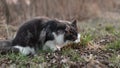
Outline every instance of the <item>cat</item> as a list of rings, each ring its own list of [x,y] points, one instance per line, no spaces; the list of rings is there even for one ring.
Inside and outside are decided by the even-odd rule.
[[[39,50],[41,49],[46,50],[48,48],[49,48],[54,51],[61,48],[62,47],[69,42],[79,42],[80,40],[80,34],[78,34],[77,23],[77,21],[75,20],[72,22],[55,19],[43,18],[34,18],[34,19],[27,21],[19,28],[16,35],[12,41],[11,44],[12,47],[18,49],[20,53],[24,55],[28,55],[30,54],[35,55],[38,51]]]

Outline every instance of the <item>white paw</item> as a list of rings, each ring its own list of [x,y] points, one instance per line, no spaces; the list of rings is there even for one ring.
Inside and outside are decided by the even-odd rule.
[[[43,48],[43,50],[49,50],[49,49],[53,51],[56,51],[57,49],[58,48],[54,45],[44,45]]]
[[[60,51],[62,47],[61,47],[57,45],[56,46],[57,50],[59,50]]]
[[[35,53],[35,52],[34,48],[27,47],[17,46],[19,45],[13,47],[18,48],[21,54],[26,55],[32,54],[33,56]]]

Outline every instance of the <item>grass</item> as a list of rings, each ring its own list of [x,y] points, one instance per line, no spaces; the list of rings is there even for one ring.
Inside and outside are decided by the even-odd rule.
[[[91,34],[88,33],[86,34],[81,35],[81,38],[80,45],[85,46],[91,41],[92,41],[93,38]]]
[[[62,55],[70,57],[70,60],[73,61],[83,61],[85,60],[81,58],[80,54],[76,51],[70,48],[62,51]]]
[[[111,43],[107,44],[106,48],[109,49],[116,50],[114,51],[120,50],[120,39],[118,40],[117,40]]]
[[[105,27],[105,31],[109,32],[110,33],[114,33],[115,29],[114,26],[110,25],[106,25]]]
[[[109,61],[114,65],[111,65],[115,68],[120,68],[120,55],[113,55],[110,59],[109,57]]]
[[[29,57],[31,56],[26,56],[19,54],[21,53],[16,54],[14,53],[10,53],[12,54],[0,55],[0,60],[2,60],[6,62],[10,62],[7,64],[16,64],[14,65],[18,68],[26,68],[27,66],[31,66],[32,64],[34,67],[35,68],[36,68],[37,65],[34,65],[35,64],[39,64],[45,62],[46,62],[45,55],[41,54],[40,56],[36,56],[32,57],[33,56]],[[29,64],[30,64],[30,65],[29,65]]]
[[[115,51],[116,52],[120,50],[120,33],[116,28],[115,29],[113,25],[107,23],[107,25],[104,23],[107,21],[103,22],[103,25],[99,26],[98,27],[98,22],[102,23],[101,22],[101,20],[97,21],[99,20],[96,20],[90,23],[84,24],[85,23],[80,23],[79,27],[82,27],[86,30],[82,32],[81,33],[81,42],[76,44],[75,43],[67,44],[70,45],[65,48],[60,52],[62,56],[68,57],[66,58],[68,59],[69,57],[69,61],[76,62],[82,62],[86,61],[82,58],[80,52],[82,51],[80,50],[83,46],[85,49],[89,42],[90,43],[92,41],[93,41],[97,38],[98,40],[105,36],[107,34],[112,34],[114,36],[118,37],[118,40],[113,41],[115,42],[107,43],[106,48],[107,50],[111,50],[111,49]],[[53,52],[49,49],[46,51],[41,51],[39,52],[40,54],[36,56],[32,57],[28,56],[24,56],[20,54],[15,54],[15,53],[4,55],[0,55],[0,64],[3,63],[5,62],[3,61],[9,62],[9,64],[16,64],[16,68],[27,68],[25,67],[30,66],[32,68],[39,68],[43,66],[44,64],[44,63],[48,62],[46,58],[46,53],[50,52],[48,53],[52,54],[55,52]],[[110,58],[109,59],[112,64],[113,62],[113,64],[116,68],[120,68],[120,57],[118,57],[119,55],[112,54],[114,55]],[[65,63],[60,65],[62,66],[60,67],[65,68],[70,66],[70,64],[66,63]],[[52,63],[52,68],[54,68],[58,67],[59,64],[55,63],[53,65]],[[118,31],[117,33],[114,32]],[[48,58],[51,60],[53,59]],[[97,22],[97,26],[96,24]],[[118,26],[117,24],[116,26]]]

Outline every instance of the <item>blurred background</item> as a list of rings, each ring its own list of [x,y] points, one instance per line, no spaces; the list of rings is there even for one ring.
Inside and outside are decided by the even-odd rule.
[[[120,0],[0,0],[0,25],[7,23],[9,25],[16,26],[24,22],[25,20],[30,19],[37,16],[44,16],[52,18],[56,18],[70,21],[73,19],[77,19],[79,22],[92,19],[99,18],[104,18],[108,20],[116,20],[120,19]],[[3,34],[3,30],[0,30],[0,32],[2,32]],[[3,35],[5,35],[4,33]]]

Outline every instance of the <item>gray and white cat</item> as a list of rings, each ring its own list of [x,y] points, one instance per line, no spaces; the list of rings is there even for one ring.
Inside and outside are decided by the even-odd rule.
[[[76,23],[77,23],[76,20],[72,22],[64,21],[55,19],[41,18],[37,18],[30,20],[26,22],[19,28],[15,37],[12,41],[11,46],[14,48],[18,49],[20,53],[24,54],[22,55],[27,55],[32,54],[32,55],[36,54],[38,50],[42,49],[45,50],[49,47],[50,49],[54,51],[62,47],[66,44],[71,41],[74,42],[79,42],[80,40],[80,34],[78,34],[77,26]]]

